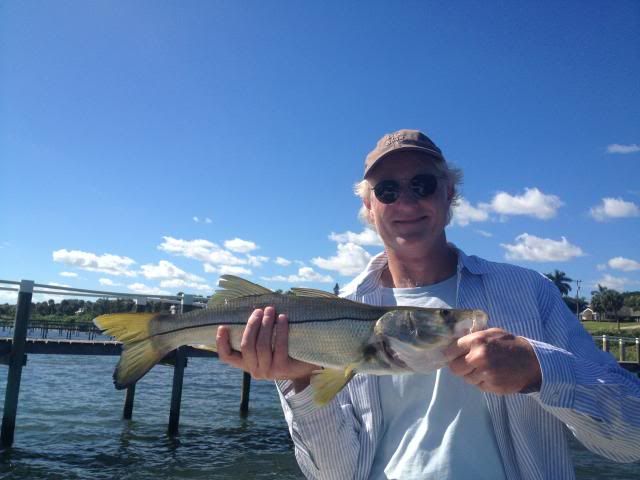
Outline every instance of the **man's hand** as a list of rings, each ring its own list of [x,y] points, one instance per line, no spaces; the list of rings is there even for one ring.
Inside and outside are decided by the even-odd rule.
[[[493,328],[473,333],[460,338],[445,350],[445,354],[449,360],[449,368],[456,375],[460,376],[468,383],[475,385],[483,391],[500,394],[527,393],[540,390],[542,376],[539,364],[533,348],[525,338],[515,336],[499,328]]]
[[[276,316],[274,307],[268,307],[263,310],[255,309],[249,318],[242,337],[240,348],[241,352],[233,351],[230,344],[229,328],[225,326],[218,327],[216,341],[219,358],[226,363],[249,373],[256,379],[282,380],[288,379],[293,381],[295,390],[299,391],[308,385],[311,373],[321,367],[293,359],[288,356],[288,320],[285,314]],[[275,328],[275,340],[272,348],[272,339]]]

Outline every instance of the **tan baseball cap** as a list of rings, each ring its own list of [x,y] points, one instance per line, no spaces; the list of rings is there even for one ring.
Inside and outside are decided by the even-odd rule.
[[[367,156],[365,160],[364,179],[376,163],[393,152],[411,150],[424,152],[435,160],[441,162],[446,162],[441,151],[432,140],[423,133],[417,130],[404,129],[384,135],[377,143],[376,147]]]

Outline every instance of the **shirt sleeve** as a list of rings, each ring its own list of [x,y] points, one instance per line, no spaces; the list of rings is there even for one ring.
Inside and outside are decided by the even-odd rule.
[[[640,460],[640,380],[633,374],[621,368],[610,354],[597,348],[593,339],[567,307],[553,284],[549,283],[543,287],[543,307],[541,314],[544,327],[545,341],[529,340],[539,360],[542,376],[541,391],[530,394],[544,409],[566,424],[577,439],[593,452],[618,462],[631,462]]]
[[[276,381],[284,414],[294,445],[296,459],[304,475],[309,479],[336,480],[367,478],[373,461],[375,435],[374,418],[379,418],[379,412],[364,414],[355,411],[351,398],[352,394],[363,395],[375,384],[365,375],[356,375],[349,385],[344,389],[326,406],[319,407],[313,403],[311,388],[307,388],[301,392],[294,393],[289,381]],[[370,407],[365,405],[357,410]]]

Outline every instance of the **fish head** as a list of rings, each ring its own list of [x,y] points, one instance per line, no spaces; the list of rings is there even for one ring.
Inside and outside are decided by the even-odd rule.
[[[485,328],[488,318],[485,312],[478,310],[436,309],[399,307],[384,314],[376,323],[374,330],[374,336],[379,347],[378,351],[385,357],[389,364],[396,366],[402,366],[406,369],[425,373],[441,367],[446,363],[442,350],[455,339],[477,330]]]

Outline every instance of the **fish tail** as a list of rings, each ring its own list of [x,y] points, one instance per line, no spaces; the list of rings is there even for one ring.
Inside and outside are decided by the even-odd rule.
[[[123,344],[122,354],[113,375],[115,385],[117,389],[123,389],[135,383],[143,376],[168,353],[175,347],[161,342],[154,342],[150,330],[150,325],[153,320],[161,315],[150,313],[125,313],[123,314],[115,314],[103,315],[94,319],[94,324],[107,335],[114,337]]]

